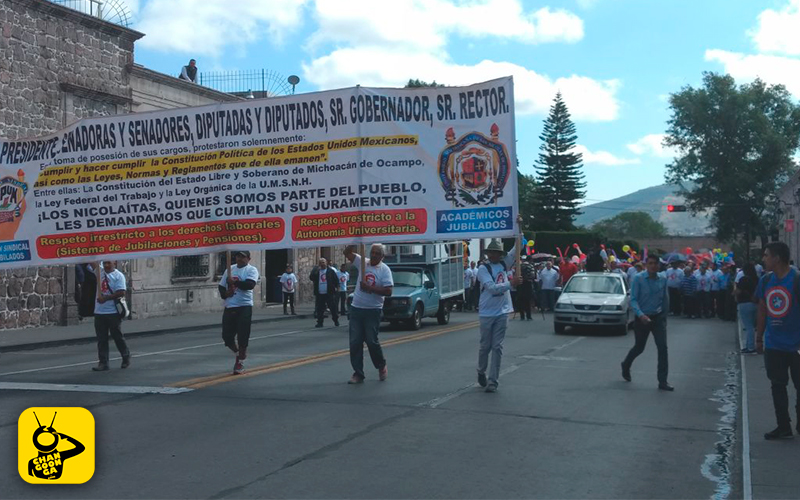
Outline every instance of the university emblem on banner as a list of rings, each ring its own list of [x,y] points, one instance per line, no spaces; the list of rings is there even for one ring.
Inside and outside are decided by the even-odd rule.
[[[445,137],[447,145],[440,155],[438,165],[438,174],[447,200],[452,202],[455,207],[483,206],[495,203],[501,197],[510,175],[509,156],[505,145],[498,141],[499,127],[494,123],[490,130],[490,138],[479,132],[470,132],[457,139],[453,128],[448,129]]]
[[[14,239],[13,238],[20,223],[25,210],[25,199],[28,189],[28,185],[25,181],[25,177],[24,172],[20,169],[17,174],[17,177],[7,176],[0,179],[0,240]]]

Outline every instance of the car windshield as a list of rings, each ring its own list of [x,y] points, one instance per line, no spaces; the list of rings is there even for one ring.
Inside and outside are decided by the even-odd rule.
[[[394,283],[394,286],[399,286],[422,287],[422,274],[420,271],[394,270],[392,274]]]
[[[616,294],[624,294],[620,279],[608,276],[574,276],[568,283],[564,291],[566,293],[593,293]]]

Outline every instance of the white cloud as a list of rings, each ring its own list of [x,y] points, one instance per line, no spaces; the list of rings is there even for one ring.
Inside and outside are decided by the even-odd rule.
[[[716,61],[723,65],[725,72],[730,74],[738,80],[752,81],[757,77],[770,84],[783,84],[794,96],[800,96],[800,59],[762,54],[754,55],[749,55],[721,50],[707,50],[705,56],[706,61]]]
[[[302,25],[305,0],[238,0],[234,2],[216,2],[196,0],[149,0],[140,11],[139,20],[135,28],[147,34],[138,44],[153,50],[219,57],[227,47],[241,48],[248,44],[261,40],[269,40],[279,45],[285,36]]]
[[[575,148],[576,152],[582,154],[584,164],[589,165],[595,164],[598,165],[612,166],[633,165],[642,163],[638,158],[627,159],[618,157],[607,151],[601,151],[591,152],[586,146],[580,145],[576,145]]]
[[[473,40],[483,37],[492,37],[527,43],[563,42],[574,43],[584,38],[583,21],[573,13],[563,10],[555,10],[545,7],[527,14],[519,0],[478,0],[470,2],[455,2],[451,0],[348,0],[344,2],[336,0],[316,0],[314,13],[319,25],[310,42],[312,48],[324,42],[344,43],[353,46],[382,46],[393,47],[401,43],[404,48],[429,51],[440,50],[444,48],[450,35],[462,35]],[[383,3],[383,8],[375,7]]]
[[[789,0],[788,4],[779,11],[768,9],[760,13],[758,17],[758,26],[749,33],[755,44],[758,51],[762,53],[774,53],[786,55],[800,55],[800,33],[798,29],[800,25],[800,0]]]
[[[630,151],[637,155],[651,155],[659,158],[670,159],[677,156],[677,151],[673,148],[664,146],[663,141],[665,137],[665,134],[650,134],[643,137],[634,143],[628,144],[627,147]]]
[[[615,95],[621,84],[618,80],[597,80],[575,75],[554,79],[513,63],[485,60],[473,65],[461,65],[439,55],[400,49],[372,48],[346,48],[337,50],[303,65],[304,78],[321,89],[339,88],[360,84],[366,86],[402,86],[411,78],[434,81],[448,85],[465,85],[510,75],[514,77],[515,97],[515,110],[518,115],[533,114],[543,115],[548,112],[555,94],[560,90],[574,119],[580,121],[607,121],[616,119],[619,113],[619,104]]]

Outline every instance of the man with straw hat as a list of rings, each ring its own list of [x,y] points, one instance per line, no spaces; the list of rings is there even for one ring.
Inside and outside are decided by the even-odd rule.
[[[509,272],[517,256],[516,244],[510,253],[505,252],[501,241],[493,240],[486,249],[488,261],[479,268],[477,278],[481,292],[479,308],[480,331],[481,335],[480,340],[478,362],[478,382],[481,387],[485,387],[487,392],[493,392],[497,391],[504,339],[508,323],[509,314],[514,311],[510,293],[512,285],[519,286],[522,282],[522,278],[518,272],[510,279]],[[490,352],[492,356],[491,368],[487,376]]]

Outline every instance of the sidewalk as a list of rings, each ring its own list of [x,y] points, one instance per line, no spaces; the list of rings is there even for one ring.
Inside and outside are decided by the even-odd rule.
[[[776,421],[773,407],[770,384],[766,374],[763,355],[744,355],[743,364],[746,388],[742,395],[746,397],[746,407],[748,419],[747,426],[742,422],[743,431],[749,435],[749,452],[752,488],[752,499],[774,499],[797,498],[800,491],[800,477],[797,473],[797,458],[800,454],[800,439],[797,435],[793,440],[768,441],[762,436],[776,427]],[[794,405],[796,392],[790,380],[788,388],[790,412],[793,430],[797,424]],[[744,461],[749,457],[743,456]],[[746,499],[749,492],[745,492]]]
[[[85,318],[80,324],[71,326],[54,326],[0,331],[0,352],[9,352],[92,342],[96,341],[93,324],[93,318]],[[196,313],[174,316],[129,320],[123,321],[122,330],[126,338],[150,335],[184,332],[216,328],[221,328],[222,311],[210,313]],[[284,316],[282,305],[276,304],[261,308],[254,309],[252,323],[255,324],[313,318],[313,305],[296,306],[297,316]]]

